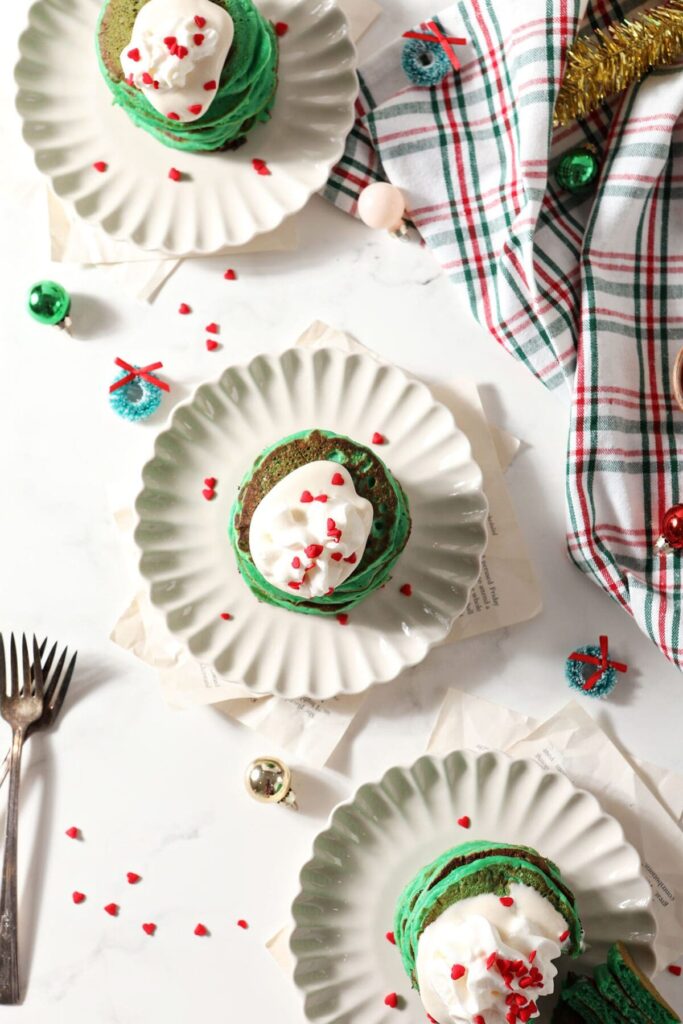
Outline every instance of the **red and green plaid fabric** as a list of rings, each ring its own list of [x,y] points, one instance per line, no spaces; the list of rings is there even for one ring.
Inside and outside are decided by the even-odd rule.
[[[473,314],[509,352],[522,361],[548,387],[565,394],[573,403],[567,459],[568,550],[573,561],[623,606],[672,661],[683,667],[681,615],[682,554],[659,556],[653,548],[664,512],[682,500],[683,413],[674,402],[671,373],[683,334],[683,65],[651,72],[641,84],[614,98],[586,121],[552,131],[552,112],[568,49],[577,32],[588,32],[634,13],[637,5],[606,0],[467,0],[450,7],[434,20],[447,35],[467,37],[467,45],[456,49],[463,68],[433,88],[411,85],[401,67],[402,38],[385,49],[361,70],[357,121],[324,193],[337,205],[355,214],[359,191],[373,180],[390,180],[404,191],[412,221],[450,278],[466,291]],[[579,198],[559,189],[552,174],[560,156],[588,140],[600,151],[601,171],[596,189]]]

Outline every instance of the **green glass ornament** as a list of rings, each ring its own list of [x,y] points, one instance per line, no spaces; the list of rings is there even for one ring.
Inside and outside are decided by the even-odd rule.
[[[42,280],[31,287],[28,298],[28,310],[31,316],[38,322],[45,325],[69,326],[69,314],[71,303],[70,297],[65,288],[56,282],[49,280]]]
[[[599,164],[598,155],[595,147],[588,145],[569,152],[562,157],[555,171],[556,181],[561,188],[571,193],[579,193],[591,187],[597,178],[599,171]]]

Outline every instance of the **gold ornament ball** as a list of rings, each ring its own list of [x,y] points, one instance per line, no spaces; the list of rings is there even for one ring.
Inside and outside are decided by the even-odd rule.
[[[257,802],[272,804],[284,803],[289,806],[296,807],[296,801],[291,786],[291,771],[283,762],[274,757],[265,756],[257,758],[248,766],[245,777],[245,784],[248,792]]]

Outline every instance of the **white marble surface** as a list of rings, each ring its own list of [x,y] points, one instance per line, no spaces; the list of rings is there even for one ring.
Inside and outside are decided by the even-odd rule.
[[[81,651],[74,693],[59,729],[30,743],[24,780],[21,840],[21,910],[24,1006],[16,1012],[28,1024],[67,1020],[75,1024],[241,1020],[303,1024],[297,994],[269,958],[263,943],[284,920],[313,837],[337,800],[399,759],[407,762],[422,752],[443,693],[450,683],[542,717],[567,700],[562,661],[571,649],[607,632],[613,650],[632,667],[612,699],[589,708],[628,751],[683,772],[680,675],[610,600],[568,562],[563,546],[566,409],[472,324],[462,295],[443,279],[428,253],[364,229],[316,198],[301,217],[301,248],[295,253],[197,261],[183,264],[151,308],[115,291],[105,275],[48,261],[44,188],[8,107],[12,93],[11,61],[7,55],[2,70],[4,168],[0,185],[3,296],[0,479],[0,624],[3,631],[29,629],[67,641]],[[528,442],[508,477],[543,586],[545,609],[535,621],[512,630],[439,650],[398,681],[374,692],[325,772],[299,772],[300,815],[261,808],[243,794],[241,776],[249,757],[264,752],[260,738],[210,710],[171,713],[161,701],[154,673],[108,643],[109,630],[131,594],[110,515],[112,497],[133,496],[158,424],[133,426],[115,418],[106,395],[116,355],[143,363],[162,358],[176,401],[230,362],[290,344],[314,317],[345,328],[383,355],[429,378],[458,372],[479,382],[490,417]],[[31,282],[52,275],[73,292],[77,339],[33,324],[23,309]],[[362,44],[365,51],[431,7],[427,0],[385,0],[386,13]],[[202,326],[212,320],[222,323],[222,350],[206,353]],[[16,37],[26,16],[21,5],[9,5],[7,37]],[[683,980],[667,975],[662,986],[683,1011]],[[63,831],[74,823],[84,831],[82,843],[68,840]],[[139,924],[150,919],[159,925],[155,939],[145,937]],[[135,889],[125,883],[128,869],[145,876]],[[118,920],[101,908],[111,900],[122,904]],[[213,932],[203,940],[191,933],[199,920]],[[194,317],[176,315],[180,300],[192,304]],[[238,269],[237,283],[222,280],[226,264]],[[74,888],[89,895],[80,908],[70,902]],[[246,933],[235,926],[241,916],[251,923]]]

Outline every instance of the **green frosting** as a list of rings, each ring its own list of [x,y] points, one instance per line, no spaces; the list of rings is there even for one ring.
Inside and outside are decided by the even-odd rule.
[[[244,135],[256,122],[269,120],[277,85],[278,53],[277,37],[273,26],[263,17],[250,0],[220,0],[234,21],[234,39],[221,73],[218,89],[208,109],[196,120],[186,123],[171,121],[155,110],[141,91],[127,84],[121,71],[119,77],[111,73],[113,55],[102,51],[106,43],[106,32],[102,32],[102,23],[108,8],[113,2],[120,6],[121,0],[108,0],[101,11],[97,27],[97,53],[101,71],[114,96],[114,102],[122,107],[134,123],[168,146],[185,151],[214,151],[225,147]],[[147,0],[128,0],[132,16],[131,31],[135,15]]]
[[[623,1024],[626,1019],[601,993],[591,979],[582,976],[564,987],[561,997],[568,1005],[583,1016],[585,1020],[599,1024]],[[638,1024],[644,1024],[642,1017],[638,1019]]]
[[[307,614],[331,616],[353,608],[387,580],[407,541],[411,528],[411,522],[406,495],[385,464],[381,463],[386,482],[396,498],[396,511],[389,534],[383,538],[381,555],[375,555],[376,547],[369,544],[355,571],[329,595],[314,599],[300,598],[294,593],[290,595],[270,584],[257,569],[249,553],[239,548],[236,523],[242,509],[241,496],[243,489],[268,455],[292,442],[310,435],[310,430],[291,434],[265,449],[242,480],[230,514],[229,535],[241,575],[257,598],[278,607]],[[329,454],[329,460],[343,464],[350,474],[359,493],[373,504],[374,517],[372,530],[375,534],[383,524],[382,511],[376,506],[359,470],[364,469],[368,450],[350,439],[326,430],[317,430],[319,434],[327,438],[338,438],[354,446],[354,454],[351,459],[343,452]]]
[[[485,893],[493,893],[500,896],[509,894],[511,883],[519,883],[534,887],[550,901],[566,922],[570,934],[569,952],[576,957],[582,950],[583,929],[571,895],[556,865],[541,856],[532,848],[485,841],[475,841],[456,846],[422,869],[408,885],[400,896],[395,912],[394,933],[406,973],[416,986],[416,961],[418,941],[423,931],[448,907],[459,901]]]
[[[631,1002],[624,991],[611,973],[607,965],[601,964],[594,969],[593,975],[594,981],[600,994],[621,1016],[629,1024],[643,1024],[643,1015]]]
[[[630,999],[641,1011],[641,1017],[653,1024],[680,1024],[680,1017],[665,1001],[652,984],[639,969],[624,946],[619,942],[609,948],[607,963],[609,970]]]

